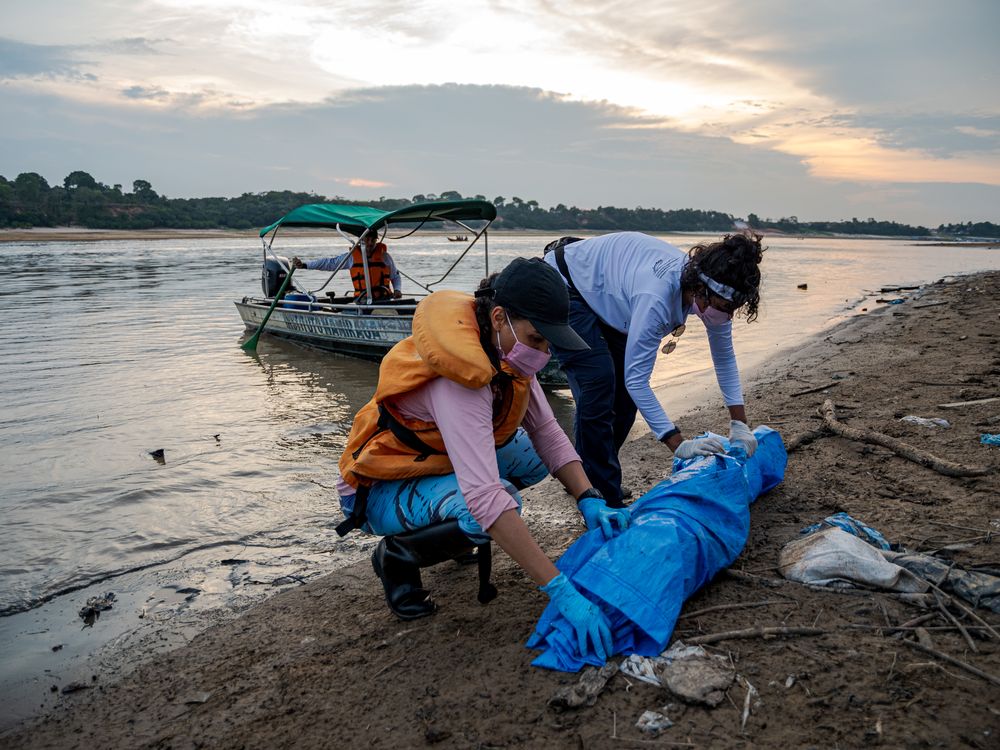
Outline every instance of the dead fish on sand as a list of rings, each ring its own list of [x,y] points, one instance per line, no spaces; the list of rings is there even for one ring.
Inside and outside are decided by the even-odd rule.
[[[79,615],[84,621],[84,627],[90,627],[99,617],[101,612],[111,609],[117,596],[112,592],[108,592],[102,595],[89,598],[83,608],[79,611]]]

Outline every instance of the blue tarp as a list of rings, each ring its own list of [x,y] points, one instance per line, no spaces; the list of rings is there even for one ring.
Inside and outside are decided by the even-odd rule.
[[[598,604],[611,622],[615,652],[654,656],[666,649],[684,601],[736,559],[746,543],[749,531],[749,503],[783,481],[787,455],[779,434],[766,426],[754,429],[759,447],[751,459],[740,452],[675,462],[673,474],[630,505],[631,525],[625,532],[606,542],[599,530],[587,532],[565,552],[556,565],[588,599]],[[542,652],[533,662],[534,666],[574,672],[588,664],[603,665],[593,653],[579,655],[570,626],[551,603],[544,611],[527,646]]]

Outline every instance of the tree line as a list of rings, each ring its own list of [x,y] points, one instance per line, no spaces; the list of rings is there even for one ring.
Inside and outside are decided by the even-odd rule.
[[[340,197],[329,198],[309,192],[273,191],[243,194],[237,197],[169,198],[156,192],[149,180],[135,180],[128,192],[119,183],[109,186],[80,170],[68,174],[61,185],[50,185],[38,172],[21,173],[11,181],[0,175],[0,228],[75,226],[97,229],[250,229],[266,226],[301,204],[332,202],[351,205],[370,205],[386,211],[425,201],[463,199],[461,193],[451,190],[436,194],[420,194],[407,198],[382,197],[374,201],[354,201]],[[752,212],[745,220],[728,213],[690,208],[676,209],[599,207],[586,209],[561,204],[548,208],[541,207],[537,201],[497,196],[490,201],[498,208],[495,228],[555,231],[599,231],[632,230],[652,232],[688,231],[723,232],[744,226],[793,234],[816,233],[861,234],[922,237],[933,234],[929,228],[869,218],[865,220],[801,222],[795,216],[764,220]],[[935,232],[959,236],[1000,237],[1000,227],[989,222],[942,225]],[[482,194],[468,197],[486,201]]]

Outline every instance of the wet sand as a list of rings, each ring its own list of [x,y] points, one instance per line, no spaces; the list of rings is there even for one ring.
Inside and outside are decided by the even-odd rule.
[[[979,445],[980,432],[1000,432],[1000,401],[943,411],[937,404],[1000,397],[1000,272],[990,272],[929,286],[921,298],[846,321],[807,345],[776,357],[748,383],[748,409],[752,422],[772,424],[787,438],[818,427],[817,407],[826,397],[835,399],[840,417],[852,426],[880,430],[946,459],[994,468],[986,477],[952,479],[897,457],[885,449],[825,436],[790,454],[786,482],[753,505],[750,540],[733,568],[743,575],[721,575],[686,604],[685,613],[725,605],[779,601],[783,604],[719,610],[680,620],[675,637],[768,625],[817,626],[827,631],[821,637],[725,641],[718,647],[760,691],[762,703],[739,732],[744,690],[735,686],[719,708],[677,707],[670,712],[676,724],[654,741],[633,727],[640,714],[676,702],[658,688],[615,676],[593,707],[558,715],[545,706],[549,696],[577,677],[534,669],[524,644],[546,600],[501,551],[495,553],[494,578],[501,596],[485,608],[477,603],[475,570],[448,563],[426,572],[425,581],[442,608],[436,616],[405,624],[390,617],[370,565],[361,563],[272,598],[238,619],[203,632],[183,648],[157,657],[114,685],[98,679],[47,716],[0,739],[10,747],[416,747],[638,747],[650,744],[719,747],[995,746],[1000,723],[1000,688],[902,644],[872,628],[908,621],[922,612],[885,594],[817,592],[775,580],[778,550],[803,527],[841,510],[859,517],[895,541],[919,550],[973,538],[971,545],[949,553],[959,566],[998,563],[995,535],[1000,529],[1000,449]],[[527,521],[547,552],[559,555],[583,529],[571,501],[551,479],[525,492]],[[622,454],[628,485],[637,497],[670,471],[667,452],[647,435],[629,443]],[[1000,677],[1000,641],[977,640],[977,654],[953,631],[933,631],[934,647]],[[721,407],[700,406],[678,420],[689,434],[703,427],[723,432],[728,423]],[[949,419],[952,430],[933,430],[897,421],[906,414]],[[997,626],[1000,618],[980,609],[979,614]],[[829,390],[797,395],[822,384]]]

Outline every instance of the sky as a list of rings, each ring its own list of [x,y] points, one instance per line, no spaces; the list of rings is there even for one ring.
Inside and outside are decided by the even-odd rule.
[[[942,223],[1000,219],[1000,7],[998,0],[641,0],[368,0],[3,0],[0,20],[0,174],[11,180],[20,172],[38,172],[55,185],[73,170],[84,170],[108,185],[147,179],[161,195],[191,197],[289,189],[360,200],[444,192],[537,200],[542,206],[696,208],[806,221],[877,217],[932,226]]]

